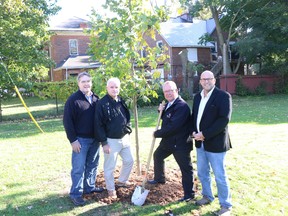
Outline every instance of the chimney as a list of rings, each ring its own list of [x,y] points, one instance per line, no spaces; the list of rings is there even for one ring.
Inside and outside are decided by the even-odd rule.
[[[83,28],[84,29],[88,27],[87,23],[80,23],[80,28]]]

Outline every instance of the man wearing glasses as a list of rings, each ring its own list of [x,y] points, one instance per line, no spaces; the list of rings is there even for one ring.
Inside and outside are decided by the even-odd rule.
[[[184,192],[184,196],[178,201],[185,201],[187,202],[194,198],[195,194],[193,190],[193,171],[190,154],[192,149],[192,145],[191,141],[187,143],[187,138],[189,135],[189,124],[191,115],[189,106],[187,104],[178,94],[178,90],[175,82],[171,81],[166,81],[162,87],[165,98],[168,102],[164,107],[160,103],[158,110],[163,110],[161,118],[162,120],[161,129],[156,130],[153,135],[157,138],[162,138],[158,147],[155,151],[153,155],[154,163],[154,179],[147,182],[150,184],[164,184],[166,179],[165,178],[165,165],[164,161],[168,156],[173,155],[176,161],[180,168],[182,176],[182,184]]]
[[[230,215],[232,207],[231,200],[231,196],[228,178],[225,168],[225,161],[226,153],[231,147],[228,131],[228,124],[230,120],[232,111],[232,100],[230,94],[214,86],[216,82],[214,75],[211,71],[205,71],[201,74],[200,83],[203,89],[201,92],[195,95],[192,110],[192,135],[195,141],[195,145],[197,150],[197,166],[198,176],[202,185],[202,198],[196,201],[196,205],[200,206],[210,204],[214,199],[214,197],[211,186],[211,182],[210,169],[212,168],[215,177],[217,188],[219,201],[221,208],[216,214],[219,215]]]
[[[82,72],[78,74],[77,79],[79,89],[69,97],[65,104],[63,122],[67,137],[71,145],[72,151],[72,168],[71,173],[72,185],[70,191],[70,197],[75,206],[82,206],[86,203],[82,196],[84,194],[90,194],[95,192],[99,193],[105,190],[101,187],[96,187],[95,185],[97,172],[99,161],[99,143],[96,139],[94,133],[94,118],[96,102],[100,99],[98,96],[92,92],[92,78],[88,72]]]

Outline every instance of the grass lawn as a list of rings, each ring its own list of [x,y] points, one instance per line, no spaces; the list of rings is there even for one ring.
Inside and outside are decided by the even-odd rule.
[[[71,149],[64,133],[61,118],[47,119],[47,116],[56,115],[55,102],[51,100],[42,101],[34,98],[25,100],[33,114],[38,120],[39,124],[46,133],[41,133],[30,120],[17,121],[17,119],[29,118],[24,108],[17,99],[3,102],[2,107],[3,121],[0,125],[0,162],[1,166],[0,173],[0,215],[83,215],[146,215],[151,216],[164,215],[165,210],[171,209],[175,215],[199,215],[212,216],[214,211],[218,209],[218,199],[210,205],[199,208],[192,203],[171,203],[165,206],[149,205],[138,207],[125,203],[116,203],[109,205],[105,205],[92,201],[83,207],[75,208],[69,199],[68,194],[71,182],[70,178],[71,160]],[[268,215],[279,216],[288,215],[288,144],[288,95],[271,95],[258,97],[233,97],[233,113],[230,125],[230,133],[233,149],[228,152],[227,163],[227,168],[231,186],[234,207],[231,215],[256,215]],[[140,153],[141,161],[146,161],[152,138],[152,132],[155,126],[157,116],[156,107],[139,108],[140,140]],[[177,167],[173,157],[169,157],[166,164],[172,167]],[[59,103],[59,113],[63,113],[63,104]],[[102,171],[103,156],[100,161],[99,171]],[[195,151],[192,151],[194,166],[196,160]],[[133,147],[136,145],[132,138]]]

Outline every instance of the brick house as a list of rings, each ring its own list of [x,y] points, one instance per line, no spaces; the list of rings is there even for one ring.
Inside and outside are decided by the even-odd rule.
[[[164,80],[172,80],[176,82],[179,88],[183,87],[185,80],[183,82],[183,60],[181,57],[181,52],[186,52],[187,60],[194,63],[203,65],[206,69],[211,69],[219,53],[217,53],[217,41],[203,45],[199,45],[199,38],[207,33],[213,37],[213,34],[215,37],[215,22],[211,19],[206,21],[200,20],[194,20],[189,16],[185,14],[181,16],[160,24],[160,30],[156,37],[156,41],[146,36],[145,38],[149,46],[167,47],[167,51],[169,56],[170,69],[164,72],[163,64],[159,63],[158,68],[161,72],[161,78]],[[51,81],[61,81],[67,79],[72,76],[76,76],[80,72],[85,70],[96,69],[102,65],[98,62],[94,62],[90,60],[91,56],[87,54],[88,47],[90,42],[90,37],[84,30],[90,27],[89,21],[78,17],[72,17],[65,20],[56,20],[56,23],[50,23],[50,27],[49,29],[52,34],[50,41],[49,54],[56,64],[56,67],[50,69],[49,75]],[[193,72],[195,76],[198,73]],[[197,79],[195,83],[199,83]]]
[[[161,63],[159,66],[162,73],[162,78],[165,80],[172,80],[176,82],[179,88],[184,88],[183,84],[188,82],[187,80],[183,80],[183,76],[185,69],[185,65],[183,68],[183,59],[182,55],[186,56],[186,60],[195,64],[200,64],[204,66],[204,68],[210,69],[211,64],[212,60],[212,53],[211,51],[215,44],[209,43],[203,45],[199,44],[199,38],[206,33],[211,34],[215,29],[215,25],[211,25],[211,23],[206,21],[200,20],[193,20],[188,16],[184,17],[183,16],[176,18],[160,24],[160,29],[159,34],[156,35],[156,40],[152,40],[151,38],[146,38],[146,40],[150,46],[165,46],[167,49],[167,53],[170,57],[169,60],[170,68],[168,71],[164,71],[164,69],[161,69]],[[190,78],[194,82],[198,83],[197,76],[197,72],[192,72]],[[193,90],[197,92],[197,89]]]
[[[54,24],[50,23],[49,31],[53,33],[50,39],[50,43],[49,52],[51,59],[53,59],[56,64],[55,68],[50,68],[49,76],[51,81],[61,81],[67,79],[71,76],[76,76],[79,72],[92,69],[98,68],[101,64],[98,62],[94,62],[90,60],[91,55],[87,55],[88,46],[90,42],[89,36],[83,31],[87,28],[89,28],[89,21],[81,18],[76,17],[72,17],[65,20],[60,20]]]

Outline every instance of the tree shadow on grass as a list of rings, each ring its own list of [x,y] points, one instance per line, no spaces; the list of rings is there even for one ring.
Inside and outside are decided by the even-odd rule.
[[[0,215],[21,215],[25,216],[32,215],[41,215],[70,214],[82,216],[111,216],[115,215],[120,216],[143,216],[151,214],[156,215],[166,215],[167,210],[171,210],[174,215],[179,215],[186,214],[197,215],[197,212],[199,212],[198,207],[189,202],[182,205],[175,205],[175,202],[168,204],[164,206],[156,205],[144,205],[140,207],[132,205],[133,204],[119,202],[107,205],[107,204],[102,206],[99,202],[95,208],[95,200],[87,200],[85,207],[75,207],[70,200],[69,196],[65,195],[56,195],[48,196],[42,199],[39,199],[28,201],[23,205],[17,205],[17,203],[13,203],[13,196],[23,196],[29,192],[22,192],[20,193],[7,196],[3,196],[0,200],[5,204],[5,208],[0,210]],[[212,216],[214,213],[201,214],[207,216]]]
[[[93,216],[97,215],[106,216],[144,216],[149,215],[151,214],[155,216],[160,215],[158,216],[169,215],[195,215],[211,216],[216,214],[212,213],[200,214],[199,209],[200,208],[196,206],[192,203],[191,202],[180,204],[176,202],[173,202],[163,206],[157,205],[151,205],[135,206],[133,204],[127,203],[123,203],[119,202],[121,203],[115,203],[110,205],[97,207],[92,209],[90,209],[78,215],[81,216],[87,216],[85,215]],[[168,214],[171,213],[173,214]]]
[[[63,115],[63,108],[59,109],[57,114],[57,110],[55,108],[52,108],[48,109],[35,111],[31,111],[32,116],[36,119],[45,118],[57,118],[57,116]],[[3,115],[2,118],[3,123],[11,121],[27,121],[31,120],[29,115],[23,107],[23,112],[19,113],[16,113],[8,115]]]
[[[40,133],[42,133],[38,127],[36,126],[32,120],[29,121],[11,122],[0,123],[0,137],[5,139],[14,138],[28,137],[32,136],[37,135]],[[54,119],[42,120],[40,121],[36,120],[41,129],[46,133],[51,133],[59,131],[64,131],[63,123],[62,122],[62,118],[56,118],[58,119]]]
[[[4,197],[6,201],[6,208],[2,210],[0,210],[0,215],[53,215],[59,213],[63,213],[71,211],[74,207],[72,203],[69,203],[69,201],[67,197],[58,195],[60,196],[49,196],[42,199],[39,199],[28,201],[23,205],[17,205],[17,203],[13,203],[13,201],[10,201],[8,197]]]

